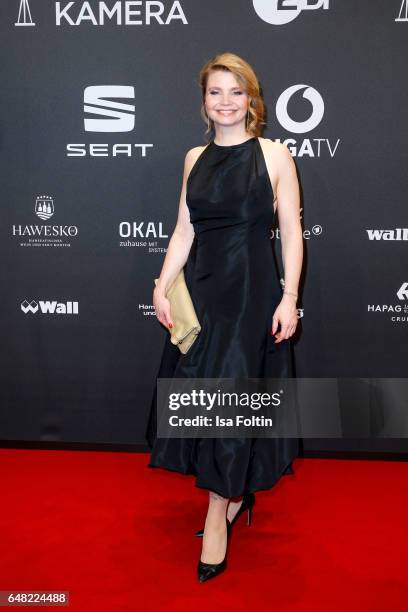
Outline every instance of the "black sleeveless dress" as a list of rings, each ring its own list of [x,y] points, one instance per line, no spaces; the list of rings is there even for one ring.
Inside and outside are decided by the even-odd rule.
[[[273,314],[282,297],[278,271],[271,245],[270,232],[274,219],[273,205],[274,195],[260,143],[256,136],[239,144],[226,146],[210,142],[197,159],[188,177],[186,199],[195,236],[184,270],[186,282],[202,329],[189,351],[184,355],[171,342],[167,333],[157,378],[236,378],[293,377],[290,339],[276,344],[271,333]],[[213,491],[225,497],[233,497],[272,487],[290,464],[299,451],[297,438],[188,438],[156,438],[156,392],[155,387],[145,436],[152,453],[147,467],[159,467],[196,476],[195,486]]]

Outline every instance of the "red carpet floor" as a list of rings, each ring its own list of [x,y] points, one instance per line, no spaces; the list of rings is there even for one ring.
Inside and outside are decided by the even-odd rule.
[[[242,516],[234,528],[229,550],[229,566],[226,573],[202,585],[196,581],[196,567],[202,542],[192,534],[202,525],[206,513],[207,492],[194,486],[194,477],[146,467],[148,455],[128,453],[21,450],[0,449],[1,487],[1,527],[0,590],[64,590],[70,592],[70,611],[94,612],[192,610],[306,612],[406,612],[408,608],[408,545],[407,522],[408,496],[408,464],[401,462],[319,459],[297,459],[294,464],[295,474],[283,477],[273,489],[258,493],[251,528]]]

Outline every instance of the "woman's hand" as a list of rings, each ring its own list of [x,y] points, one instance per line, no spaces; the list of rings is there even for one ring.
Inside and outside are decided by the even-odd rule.
[[[173,327],[173,323],[171,315],[170,307],[170,303],[162,291],[157,288],[155,288],[153,292],[153,303],[155,310],[157,319],[166,327],[169,328]]]
[[[281,330],[276,336],[275,344],[282,341],[282,340],[287,339],[293,335],[297,327],[298,317],[296,303],[293,296],[287,294],[283,294],[281,301],[275,311],[272,320],[272,329],[271,334],[275,336],[279,322],[281,326]]]

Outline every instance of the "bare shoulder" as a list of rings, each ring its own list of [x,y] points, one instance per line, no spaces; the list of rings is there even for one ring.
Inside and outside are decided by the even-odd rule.
[[[201,151],[204,151],[205,147],[209,145],[202,145],[204,146],[194,147],[193,148],[188,150],[186,154],[186,158],[188,156],[193,157],[198,157],[196,156],[200,155]]]
[[[188,150],[185,156],[185,170],[187,177],[198,158],[204,150],[208,145],[203,145],[205,146],[200,146],[194,147]]]
[[[270,139],[266,138],[259,137],[259,140],[263,149],[267,154],[271,161],[278,163],[284,163],[292,160],[292,156],[290,151],[286,145],[280,142],[276,142]]]

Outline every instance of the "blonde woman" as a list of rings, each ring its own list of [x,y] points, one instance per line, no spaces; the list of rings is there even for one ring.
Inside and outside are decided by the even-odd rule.
[[[303,252],[298,179],[292,157],[286,146],[260,136],[265,111],[258,80],[252,67],[240,57],[231,53],[223,53],[208,61],[199,73],[202,98],[201,114],[214,136],[207,145],[193,148],[186,153],[178,216],[153,296],[154,307],[158,320],[169,329],[173,323],[166,292],[182,268],[202,330],[187,354],[181,354],[167,336],[157,378],[256,378],[293,377],[290,340],[296,330],[298,319],[296,307]],[[256,491],[271,488],[284,473],[290,472],[292,459],[298,454],[298,440],[294,438],[204,438],[178,439],[156,438],[155,388],[146,436],[151,450],[149,467],[159,467],[196,476],[195,486],[209,490],[209,501],[204,528],[195,534],[203,537],[201,554],[197,567],[199,581],[203,582],[220,574],[226,567],[228,535],[237,518],[247,510],[249,525]],[[285,287],[283,293],[271,245],[270,232],[276,214],[279,220]]]

